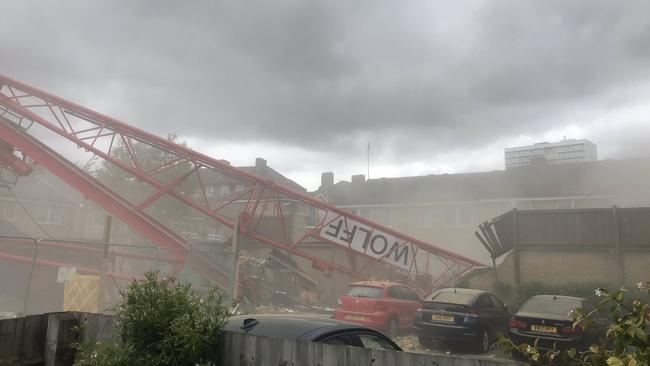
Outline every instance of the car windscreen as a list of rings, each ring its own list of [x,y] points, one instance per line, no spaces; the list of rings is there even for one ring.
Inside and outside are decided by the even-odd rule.
[[[536,313],[553,315],[568,316],[571,311],[581,307],[581,301],[558,299],[531,299],[520,308],[520,312]]]
[[[476,294],[461,293],[453,292],[440,292],[433,295],[429,301],[447,303],[451,304],[468,305],[476,296]]]
[[[364,286],[350,286],[346,295],[348,296],[361,297],[376,298],[380,298],[381,296],[382,289],[378,287]]]

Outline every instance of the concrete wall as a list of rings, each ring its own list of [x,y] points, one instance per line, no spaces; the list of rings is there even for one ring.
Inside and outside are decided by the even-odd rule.
[[[541,282],[554,285],[560,285],[572,283],[601,282],[604,286],[616,284],[618,276],[618,260],[615,253],[608,251],[592,251],[540,250],[526,249],[519,252],[520,268],[520,282]],[[509,252],[497,267],[497,271],[491,270],[471,273],[466,277],[471,287],[484,290],[493,291],[496,280],[514,285],[514,252]],[[632,288],[637,282],[650,280],[650,251],[628,251],[623,254],[623,263],[625,286]]]
[[[486,263],[490,262],[489,254],[475,237],[474,233],[480,223],[490,220],[515,208],[523,209],[590,208],[611,206],[614,202],[610,200],[601,198],[574,198],[570,197],[558,198],[539,197],[539,198],[520,199],[516,198],[486,201],[478,201],[396,205],[383,207],[379,205],[370,207],[343,207],[348,210],[382,224],[382,219],[374,220],[388,210],[391,218],[389,226],[401,232],[446,249]],[[470,216],[468,220],[454,223],[445,216],[452,215],[457,210],[462,210]],[[425,210],[430,216],[430,222],[422,223],[422,217]]]

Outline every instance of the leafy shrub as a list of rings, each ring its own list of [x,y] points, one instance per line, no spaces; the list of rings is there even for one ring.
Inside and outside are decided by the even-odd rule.
[[[225,324],[230,314],[229,306],[224,305],[222,295],[214,288],[203,297],[196,294],[189,284],[182,284],[171,277],[159,278],[158,273],[145,273],[145,279],[133,281],[122,294],[123,300],[116,308],[116,336],[110,341],[91,344],[87,343],[79,346],[75,366],[124,366],[131,365],[154,366],[193,366],[199,364],[209,364],[215,357],[218,334]]]
[[[611,322],[607,329],[606,336],[601,343],[592,345],[585,352],[579,352],[575,349],[563,350],[553,349],[543,352],[538,349],[535,344],[515,344],[509,339],[501,337],[499,343],[507,352],[516,352],[528,358],[532,365],[556,364],[568,365],[648,366],[650,361],[650,342],[647,333],[650,328],[650,306],[647,300],[650,293],[650,282],[641,282],[636,285],[640,295],[631,301],[625,299],[629,292],[624,287],[613,293],[598,287],[593,293],[599,300],[598,309],[586,314],[580,309],[576,310],[574,316],[574,327],[578,325],[588,328],[591,324],[595,312],[599,311],[603,314],[607,315]]]

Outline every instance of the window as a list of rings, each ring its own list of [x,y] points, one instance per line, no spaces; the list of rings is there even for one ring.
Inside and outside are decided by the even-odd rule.
[[[400,287],[400,290],[402,294],[402,298],[405,300],[414,301],[419,301],[421,300],[419,296],[416,292],[411,289],[407,287]]]
[[[235,187],[235,191],[237,192],[244,191],[245,187],[243,184],[236,184]]]
[[[223,235],[221,230],[221,226],[214,225],[209,228],[206,238],[209,240],[212,240],[219,241],[223,240]]]
[[[388,289],[388,293],[389,297],[396,299],[402,299],[402,295],[398,287],[391,287]]]
[[[484,295],[480,297],[479,298],[477,303],[480,308],[484,308],[484,309],[488,308],[492,308],[494,307],[492,302],[489,297],[490,296]]]
[[[230,186],[228,185],[221,185],[219,189],[219,195],[221,196],[225,196],[229,194],[230,194]]]
[[[454,304],[462,304],[467,305],[475,298],[475,294],[460,293],[454,292],[441,291],[431,297],[431,301]]]
[[[382,293],[382,288],[378,287],[364,286],[350,286],[346,295],[349,296],[357,297],[380,298]]]
[[[420,226],[423,227],[431,227],[432,225],[432,209],[430,208],[423,208],[420,213]]]
[[[39,206],[36,210],[36,214],[35,214],[37,222],[43,224],[61,224],[62,220],[62,210],[60,207],[52,206]]]
[[[342,335],[339,335],[324,339],[324,340],[319,343],[321,343],[333,345],[355,345],[350,336],[346,334]]]
[[[378,223],[381,222],[382,218],[381,219],[382,213],[383,212],[379,209],[374,209],[370,210],[370,216],[369,218],[370,220]]]
[[[490,300],[492,303],[492,307],[500,310],[504,309],[504,305],[496,296],[492,295],[488,295]]]
[[[359,338],[365,348],[377,350],[395,350],[395,347],[390,344],[389,342],[377,335],[371,334],[359,334]]]
[[[16,204],[12,202],[4,202],[2,206],[3,211],[2,213],[4,218],[8,221],[13,221],[15,220],[16,212]]]
[[[563,299],[555,299],[548,297],[534,297],[528,301],[521,307],[520,311],[534,313],[540,313],[558,315],[566,316],[570,312],[582,306],[579,300],[569,299],[571,300]]]
[[[205,187],[205,191],[206,197],[211,197],[215,196],[215,186],[213,185],[209,185]]]
[[[382,211],[383,221],[383,225],[387,226],[391,226],[392,224],[392,212],[390,208],[384,208]]]
[[[457,207],[447,207],[445,211],[445,226],[470,226],[472,223],[472,210],[470,206],[459,206]]]

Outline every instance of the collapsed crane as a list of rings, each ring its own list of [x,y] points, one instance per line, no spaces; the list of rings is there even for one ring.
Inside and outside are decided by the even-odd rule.
[[[156,201],[172,198],[205,218],[230,228],[239,227],[239,233],[251,239],[310,261],[314,267],[326,272],[336,271],[358,278],[366,278],[371,269],[378,265],[387,266],[411,275],[425,276],[430,279],[430,288],[441,286],[483,263],[427,243],[343,210],[292,188],[232,166],[226,161],[213,158],[10,78],[0,75],[0,165],[20,175],[29,175],[31,160],[45,168],[176,259],[226,288],[229,283],[229,274],[190,250],[187,242],[181,235],[152,214],[148,208]],[[150,187],[150,195],[137,201],[129,200],[65,157],[60,151],[77,149],[124,171],[135,181]],[[226,176],[249,187],[216,204],[208,198],[204,181],[207,173]],[[304,226],[298,234],[288,221],[283,203],[289,200],[304,206],[317,218],[313,226]],[[309,251],[306,244],[315,240],[331,244],[346,251],[348,263],[338,263]],[[165,152],[168,159],[153,167],[145,167],[135,148],[136,143]],[[128,152],[127,159],[119,159],[111,152],[119,142]],[[182,187],[190,181],[199,189],[190,193]],[[281,235],[269,235],[270,226]],[[260,226],[263,217],[266,224]]]

